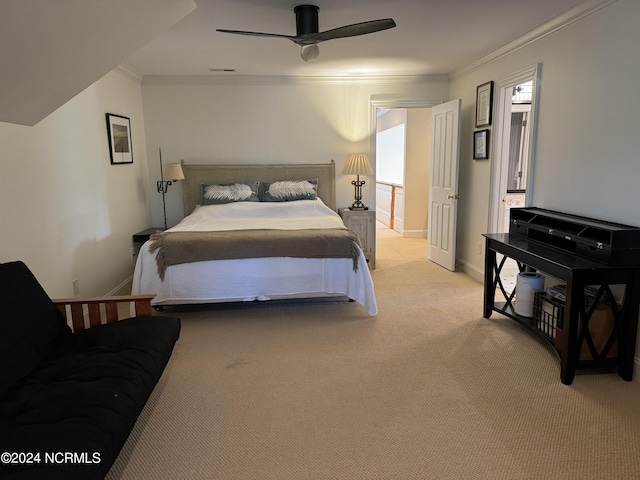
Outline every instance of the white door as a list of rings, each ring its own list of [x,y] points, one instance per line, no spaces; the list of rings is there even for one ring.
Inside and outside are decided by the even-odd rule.
[[[434,262],[451,271],[455,271],[456,225],[458,192],[459,140],[461,100],[457,99],[432,108],[432,141],[431,164],[431,179],[429,201],[429,211],[428,258]]]

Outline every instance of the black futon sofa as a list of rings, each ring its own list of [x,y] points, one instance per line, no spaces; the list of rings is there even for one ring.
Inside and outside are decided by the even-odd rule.
[[[169,359],[180,332],[180,319],[166,316],[151,316],[150,299],[148,315],[130,318],[81,330],[67,326],[63,313],[49,297],[23,262],[0,263],[0,479],[87,480],[104,478],[118,455]]]

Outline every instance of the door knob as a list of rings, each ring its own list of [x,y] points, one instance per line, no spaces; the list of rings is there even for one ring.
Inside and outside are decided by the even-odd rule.
[[[460,199],[460,195],[456,195],[450,194],[446,197],[449,199]]]

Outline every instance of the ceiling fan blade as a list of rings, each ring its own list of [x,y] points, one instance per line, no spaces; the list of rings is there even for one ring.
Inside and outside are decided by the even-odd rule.
[[[223,29],[216,29],[218,32],[241,35],[278,38],[284,38],[294,42],[301,47],[300,56],[306,62],[318,58],[319,52],[318,43],[329,40],[368,34],[396,27],[395,21],[390,18],[363,22],[333,29],[318,33],[318,7],[313,5],[300,5],[295,7],[297,35],[290,35]]]
[[[267,37],[271,37],[284,38],[295,41],[295,37],[290,35],[278,34],[266,33],[258,32],[242,31],[236,30],[220,29],[216,29],[216,31],[224,33],[253,36]]]
[[[319,48],[317,44],[311,44],[309,45],[303,45],[301,48],[300,55],[302,59],[306,62],[314,59],[318,57],[319,53]]]
[[[313,36],[313,41],[318,42],[339,38],[342,38],[356,36],[373,33],[395,27],[396,25],[395,21],[390,18],[385,19],[375,20],[340,27],[319,33]]]

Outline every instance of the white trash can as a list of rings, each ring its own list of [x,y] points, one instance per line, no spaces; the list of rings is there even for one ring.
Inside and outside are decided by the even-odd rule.
[[[540,292],[544,290],[544,284],[545,278],[542,274],[535,272],[522,272],[518,274],[516,285],[516,298],[514,304],[514,310],[518,315],[526,317],[531,317],[533,308],[534,296],[536,292]]]

